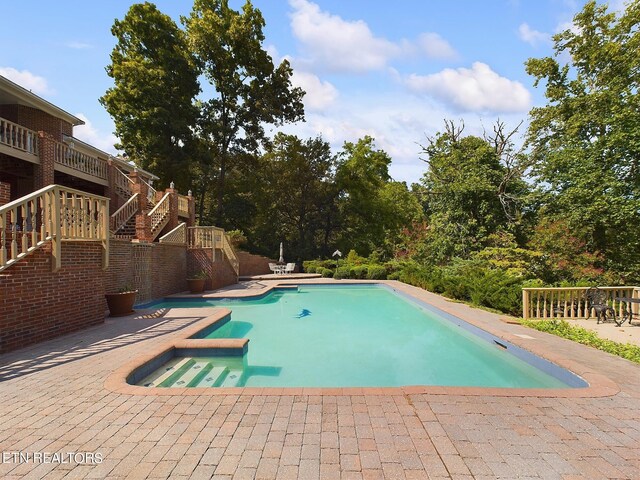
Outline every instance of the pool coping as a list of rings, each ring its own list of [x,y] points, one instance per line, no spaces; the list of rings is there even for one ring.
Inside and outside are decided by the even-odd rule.
[[[207,388],[201,387],[179,388],[152,388],[129,384],[128,380],[145,365],[178,349],[203,348],[224,348],[229,346],[230,342],[220,342],[220,339],[207,339],[191,338],[199,332],[231,314],[231,310],[217,306],[220,310],[184,329],[146,354],[139,356],[123,365],[107,377],[104,387],[114,392],[131,395],[169,396],[200,395],[214,396],[223,395],[264,395],[268,396],[293,395],[410,395],[417,394],[559,398],[584,398],[612,396],[620,392],[619,385],[607,377],[583,365],[555,352],[540,349],[534,344],[524,344],[523,339],[511,334],[492,329],[491,325],[481,324],[467,318],[460,318],[460,320],[508,342],[519,348],[570,371],[587,382],[588,387],[568,388],[515,388],[419,385],[395,387],[226,387]],[[261,297],[278,288],[293,288],[291,284],[276,283],[265,287],[259,294],[236,295],[225,292],[196,296],[169,296],[170,299],[183,298],[238,298]],[[311,285],[365,285],[378,284],[415,299],[418,304],[425,302],[404,289],[395,288],[402,282],[377,281],[349,281],[317,283]],[[242,339],[246,348],[247,339]]]

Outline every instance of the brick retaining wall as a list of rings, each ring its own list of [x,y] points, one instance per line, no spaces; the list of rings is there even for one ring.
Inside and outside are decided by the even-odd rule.
[[[104,272],[102,268],[102,248],[100,244],[85,242],[62,242],[62,267],[58,272],[52,272],[51,261],[51,243],[47,244],[0,274],[0,354],[103,322],[106,306],[104,298]]]
[[[240,276],[246,276],[263,275],[272,273],[269,267],[269,263],[276,263],[276,261],[263,256],[251,254],[247,252],[236,250],[236,255],[239,261],[240,267]]]

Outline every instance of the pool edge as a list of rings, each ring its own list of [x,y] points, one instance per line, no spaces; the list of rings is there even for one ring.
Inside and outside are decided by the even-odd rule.
[[[545,389],[537,388],[508,388],[486,387],[445,386],[359,387],[243,387],[221,388],[170,388],[164,389],[143,387],[129,384],[128,380],[132,375],[146,364],[174,349],[181,348],[185,341],[195,341],[192,336],[230,314],[230,310],[223,308],[213,314],[181,331],[176,335],[146,354],[137,357],[119,368],[105,379],[105,388],[118,393],[134,395],[170,396],[179,395],[363,395],[409,395],[418,394],[516,397],[575,398],[603,397],[615,395],[620,391],[620,387],[609,378],[563,356],[548,351],[540,352],[535,345],[522,345],[522,339],[504,332],[491,331],[486,325],[477,325],[471,321],[457,317],[463,322],[510,343],[516,347],[564,369],[586,381],[589,386]],[[342,281],[338,283],[296,283],[296,285],[380,285],[408,297],[419,304],[427,303],[408,292],[399,290],[393,287],[400,285],[415,288],[397,281]],[[283,284],[276,283],[265,288],[261,293],[252,295],[242,295],[243,298],[264,296],[279,287],[291,288],[291,284]],[[230,298],[227,293],[205,298]],[[431,305],[437,311],[450,315],[454,315],[435,306]]]

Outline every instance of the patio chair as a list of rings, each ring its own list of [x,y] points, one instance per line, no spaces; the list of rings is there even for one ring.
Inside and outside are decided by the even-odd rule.
[[[296,265],[295,263],[287,263],[284,272],[285,274],[289,274],[294,272]]]
[[[280,273],[280,270],[278,266],[274,263],[270,263],[268,264],[271,271],[275,274]]]
[[[596,314],[597,321],[598,325],[602,321],[604,324],[607,320],[607,314],[610,313],[613,321],[616,322],[616,316],[615,311],[607,302],[607,292],[596,287],[590,287],[585,293],[587,312],[586,318],[590,317],[592,308]]]

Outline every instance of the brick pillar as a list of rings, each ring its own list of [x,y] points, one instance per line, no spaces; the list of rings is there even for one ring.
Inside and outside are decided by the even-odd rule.
[[[189,216],[187,222],[187,227],[191,227],[195,226],[195,199],[192,194],[192,190],[189,190]]]
[[[148,200],[148,188],[147,184],[143,181],[141,175],[136,171],[129,174],[129,178],[133,180],[132,186],[132,194],[139,193],[139,213],[145,212],[149,209]]]
[[[11,192],[11,185],[8,183],[4,182],[0,182],[0,206],[2,206],[10,202]]]
[[[108,166],[107,173],[108,186],[105,189],[105,196],[109,198],[110,214],[111,216],[121,206],[121,202],[118,197],[116,193],[115,185],[115,181],[116,175],[120,175],[120,173],[116,171],[117,167],[110,156],[107,161]]]
[[[153,240],[151,233],[151,219],[146,212],[136,214],[135,218],[136,230],[136,240],[143,242],[152,242]]]
[[[38,131],[39,143],[38,147],[39,151],[39,164],[35,165],[34,172],[34,190],[38,190],[54,183],[54,175],[55,153],[56,143],[51,135],[42,131]]]
[[[178,214],[178,191],[174,188],[165,188],[165,194],[169,193],[169,213],[168,230],[172,230],[173,228],[177,227],[179,223]]]

